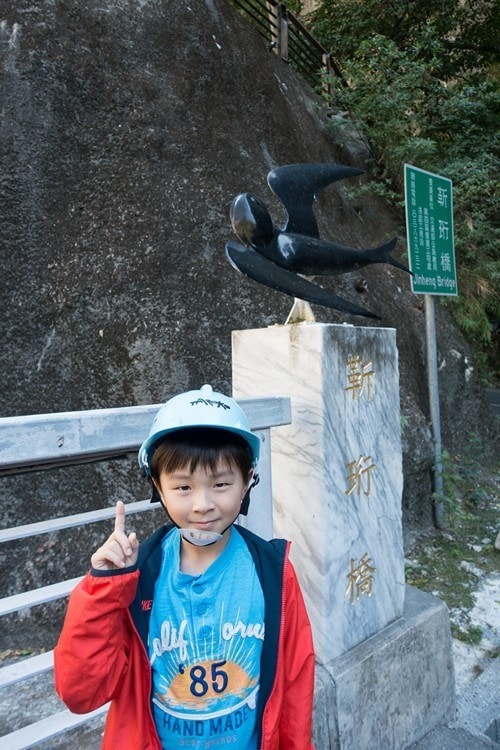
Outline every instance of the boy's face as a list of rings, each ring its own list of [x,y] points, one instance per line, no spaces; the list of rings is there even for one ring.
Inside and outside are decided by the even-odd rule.
[[[245,479],[238,468],[221,462],[214,471],[198,466],[192,473],[188,468],[177,470],[173,473],[162,472],[159,477],[160,493],[165,507],[172,521],[181,528],[191,528],[222,534],[235,520],[239,512],[251,475]]]

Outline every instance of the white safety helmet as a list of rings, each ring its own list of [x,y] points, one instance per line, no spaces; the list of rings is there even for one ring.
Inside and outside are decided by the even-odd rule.
[[[239,435],[248,443],[251,453],[253,467],[256,467],[260,453],[260,438],[251,432],[248,419],[242,408],[232,399],[218,392],[214,392],[211,385],[205,384],[198,390],[189,391],[173,397],[162,406],[154,418],[148,438],[143,442],[138,454],[139,466],[150,476],[151,461],[155,450],[157,441],[166,434],[183,429],[197,427],[207,427],[225,430]]]

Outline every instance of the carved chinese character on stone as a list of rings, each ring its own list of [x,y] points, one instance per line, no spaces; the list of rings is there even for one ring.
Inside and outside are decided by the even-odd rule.
[[[371,487],[370,474],[373,469],[376,469],[376,465],[370,462],[373,458],[370,456],[364,457],[360,455],[357,461],[350,462],[346,465],[348,469],[348,474],[347,478],[349,485],[345,493],[349,497],[356,489],[359,498],[362,489],[365,496],[370,496]]]
[[[372,563],[367,551],[361,558],[357,567],[355,559],[351,558],[350,563],[350,571],[347,576],[349,582],[345,592],[345,596],[350,596],[350,601],[351,605],[363,595],[371,597],[373,590],[373,583],[374,581],[373,574],[376,570]]]
[[[372,379],[375,373],[372,367],[373,361],[369,360],[363,364],[359,356],[355,355],[348,358],[347,366],[349,370],[348,377],[349,386],[344,389],[352,392],[352,401],[358,397],[362,396],[365,390],[366,385],[366,393],[368,400],[371,400],[371,393]]]

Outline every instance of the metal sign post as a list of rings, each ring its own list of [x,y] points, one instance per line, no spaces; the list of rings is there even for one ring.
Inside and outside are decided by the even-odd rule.
[[[450,179],[405,164],[405,199],[407,235],[410,265],[413,275],[411,282],[413,293],[425,295],[425,310],[429,401],[434,447],[434,493],[439,497],[443,489],[442,460],[437,355],[435,324],[434,295],[456,296],[458,292],[454,249],[452,183]],[[434,505],[434,524],[441,529],[443,525],[443,502],[438,500]]]

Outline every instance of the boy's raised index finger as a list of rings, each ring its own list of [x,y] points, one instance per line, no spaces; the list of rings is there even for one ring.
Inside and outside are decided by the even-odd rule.
[[[123,501],[117,501],[116,507],[115,524],[115,531],[125,533],[125,509]]]

